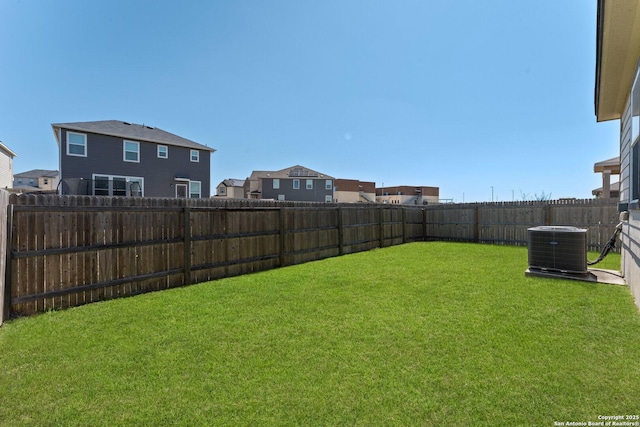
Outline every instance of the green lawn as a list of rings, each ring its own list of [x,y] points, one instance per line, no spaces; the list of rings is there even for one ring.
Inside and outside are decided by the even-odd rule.
[[[123,425],[358,425],[552,426],[555,422],[598,421],[598,415],[640,414],[640,316],[627,287],[562,280],[525,277],[527,248],[435,242],[409,244],[171,290],[9,321],[0,330],[0,425],[112,426]],[[619,269],[620,256],[612,253],[599,268]]]

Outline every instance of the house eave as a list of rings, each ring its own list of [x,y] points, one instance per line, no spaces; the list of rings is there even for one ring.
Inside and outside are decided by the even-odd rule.
[[[598,0],[597,13],[595,84],[594,97],[595,114],[598,122],[619,119],[623,113],[640,53],[640,4],[635,0]]]

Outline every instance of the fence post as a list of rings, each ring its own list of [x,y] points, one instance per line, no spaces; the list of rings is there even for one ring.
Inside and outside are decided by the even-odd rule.
[[[424,208],[422,208],[422,241],[426,241],[427,239],[427,210]]]
[[[551,205],[548,203],[546,203],[545,206],[545,224],[546,226],[550,226],[551,224]]]
[[[383,206],[379,206],[379,246],[381,249],[384,245],[384,215]]]
[[[338,237],[339,255],[344,255],[344,233],[343,214],[343,210],[342,205],[338,206]]]
[[[183,225],[184,231],[184,285],[189,285],[191,282],[191,239],[190,214],[190,207],[187,205],[185,205],[184,210],[184,221]]]
[[[480,238],[479,233],[480,235],[479,228],[479,208],[477,205],[474,209],[474,242],[478,243]]]
[[[8,202],[9,196],[8,192],[4,190],[0,190],[0,254],[5,253],[4,257],[0,256],[0,327],[4,321],[10,317],[11,302],[11,252],[13,207]]]
[[[281,206],[279,210],[279,234],[280,232],[279,241],[279,258],[280,266],[283,267],[285,266],[285,248],[286,244],[285,233],[286,232],[285,227],[285,207]]]
[[[406,208],[402,207],[401,209],[402,215],[401,213],[402,231],[402,243],[405,244],[407,239],[406,238],[406,231],[407,225],[406,216],[407,218],[406,212]]]

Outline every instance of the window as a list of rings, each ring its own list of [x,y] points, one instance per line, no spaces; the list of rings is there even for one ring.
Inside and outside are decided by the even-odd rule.
[[[273,179],[272,184],[273,182],[273,189],[279,189],[280,187],[280,183],[279,179]]]
[[[167,159],[168,157],[168,147],[164,145],[158,145],[157,148],[157,156],[158,158]]]
[[[49,183],[48,178],[44,178],[43,180],[43,184],[46,185],[50,184]]]
[[[199,162],[199,151],[197,150],[190,150],[190,158],[191,162]]]
[[[313,189],[313,180],[311,179],[307,179],[306,182],[306,189]]]
[[[18,178],[17,181],[18,184],[22,184],[22,178]]]
[[[326,180],[325,183],[325,189],[328,190],[332,190],[332,180]]]
[[[86,135],[72,132],[67,132],[67,155],[72,156],[87,157],[87,142]]]
[[[93,175],[93,194],[99,196],[118,196],[141,197],[143,196],[144,180],[140,177],[130,177],[106,175]]]
[[[29,184],[32,185],[36,184],[35,183],[35,180],[32,178],[29,179]]]
[[[277,200],[280,201],[285,201],[285,196],[286,195],[280,194],[277,196]]]
[[[293,189],[299,189],[300,187],[300,180],[298,179],[294,179],[293,182]]]
[[[331,203],[332,201],[332,196],[330,195],[325,195],[325,202],[327,203]]]
[[[127,162],[135,162],[139,163],[140,159],[140,146],[139,142],[128,141],[124,140],[123,143],[123,160]]]
[[[200,198],[201,196],[201,182],[199,181],[190,181],[189,186],[190,198]]]

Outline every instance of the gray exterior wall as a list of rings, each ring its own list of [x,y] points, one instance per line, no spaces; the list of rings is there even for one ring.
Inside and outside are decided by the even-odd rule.
[[[629,221],[624,223],[621,235],[622,245],[622,263],[621,268],[626,281],[630,288],[637,306],[640,308],[640,210],[631,204],[630,182],[631,168],[631,150],[632,146],[631,135],[631,99],[629,93],[627,99],[624,112],[620,120],[620,160],[621,164],[620,185],[620,202],[630,204],[629,217]]]
[[[326,202],[325,197],[330,195],[330,200],[333,201],[333,190],[334,180],[332,179],[331,189],[327,190],[325,187],[327,178],[323,178],[299,177],[300,183],[300,189],[293,189],[293,178],[280,178],[279,189],[273,189],[273,178],[261,178],[262,182],[262,199],[271,199],[278,200],[280,195],[284,195],[284,200],[297,201]],[[313,189],[306,189],[306,179],[313,179]]]
[[[157,146],[162,144],[131,140],[140,143],[140,163],[128,162],[123,161],[123,138],[84,132],[70,131],[87,135],[87,157],[67,156],[67,145],[66,129],[60,129],[60,179],[64,181],[73,178],[83,178],[90,181],[94,174],[140,177],[144,178],[144,197],[176,197],[175,182],[175,176],[201,182],[201,197],[210,197],[210,158],[211,152],[206,150],[199,150],[199,162],[190,162],[190,148],[168,145],[168,159],[158,158],[157,153]]]

